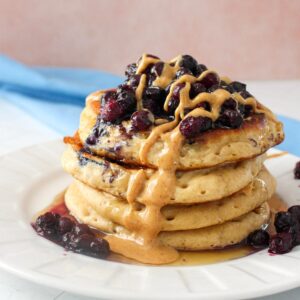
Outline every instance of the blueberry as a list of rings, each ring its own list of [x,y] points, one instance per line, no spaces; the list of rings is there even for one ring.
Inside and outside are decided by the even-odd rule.
[[[61,217],[58,223],[58,229],[59,233],[63,235],[64,234],[68,232],[72,231],[74,224],[74,222],[69,218],[65,217]]]
[[[92,231],[91,230],[88,225],[84,224],[76,224],[73,228],[72,233],[73,233],[77,236],[79,236],[85,234],[94,235]]]
[[[221,108],[221,112],[227,110],[225,109],[236,110],[237,108],[237,103],[234,99],[230,98],[226,100],[225,100],[222,105]]]
[[[253,247],[254,248],[264,248],[268,247],[269,243],[270,237],[267,231],[261,229],[253,232],[248,236],[247,240],[247,244]]]
[[[158,87],[149,87],[147,88],[146,88],[143,94],[143,98],[142,103],[143,101],[143,107],[147,109],[153,113],[155,115],[160,115],[163,109],[163,105],[166,97],[165,90]]]
[[[300,161],[296,163],[294,170],[294,178],[296,179],[300,179]]]
[[[131,117],[132,129],[135,131],[142,131],[146,130],[153,124],[153,120],[154,118],[151,113],[147,110],[140,110],[142,111],[137,111],[133,113]]]
[[[238,128],[242,125],[243,121],[242,115],[237,111],[235,110],[226,109],[219,117],[216,121],[215,124],[216,127],[225,128],[234,128],[232,129]]]
[[[168,107],[167,109],[168,113],[173,115],[175,111],[178,106],[180,101],[178,100],[180,99],[173,96],[171,96],[171,98],[169,100],[167,105]]]
[[[137,74],[132,76],[131,76],[130,80],[129,78],[128,84],[134,88],[137,88],[140,82],[141,76],[142,75]]]
[[[101,110],[101,119],[106,122],[110,122],[112,123],[117,121],[123,114],[124,113],[122,105],[117,100],[113,99],[112,99],[104,105]],[[92,144],[94,143],[94,139],[91,138],[89,141],[87,141],[88,144]]]
[[[183,55],[181,60],[179,64],[180,67],[183,67],[188,69],[194,74],[195,74],[197,70],[197,66],[198,64],[197,62],[192,56],[188,55]]]
[[[209,130],[212,126],[212,121],[210,118],[206,117],[200,117],[202,116],[196,117],[191,116],[182,120],[179,127],[181,134],[187,138],[192,138],[196,137],[199,133]]]
[[[269,253],[278,254],[283,254],[289,252],[293,247],[293,239],[291,233],[287,232],[280,232],[282,233],[277,233],[277,234],[271,237],[269,245]]]
[[[283,232],[288,232],[292,226],[293,226],[294,222],[292,215],[290,212],[278,212],[277,214],[276,212],[275,218],[274,225],[278,233]]]
[[[236,92],[240,92],[246,90],[246,84],[236,81],[234,81],[229,84]]]
[[[297,222],[300,223],[300,205],[296,205],[289,207],[288,211],[291,215],[295,223]]]
[[[198,94],[205,92],[206,92],[206,89],[204,85],[200,82],[197,81],[193,83],[192,82],[190,90],[189,95],[191,99],[195,98]]]
[[[200,76],[203,72],[207,70],[207,67],[203,64],[198,64],[196,68],[195,76]]]
[[[70,240],[69,244],[70,248],[80,253],[87,253],[91,251],[91,243],[93,242],[94,238],[94,237],[88,234],[83,234],[79,236],[78,236],[73,239]]]
[[[106,92],[102,95],[101,100],[101,106],[103,106],[112,99],[116,99],[116,91],[112,90]]]
[[[241,114],[243,117],[245,119],[249,117],[253,111],[253,107],[252,106],[247,104],[245,105],[244,105],[240,103],[238,105],[238,109]]]
[[[48,212],[38,217],[35,223],[35,228],[38,233],[47,237],[54,238],[56,238],[58,233],[58,224],[60,217],[59,215],[51,212]]]
[[[125,74],[126,77],[129,78],[135,74],[137,69],[137,64],[135,63],[131,63],[133,64],[130,64],[126,67]]]
[[[90,246],[91,252],[95,254],[97,257],[104,258],[108,256],[110,252],[110,250],[109,243],[104,239],[100,238],[96,238],[91,242]]]
[[[194,107],[197,108],[201,108],[201,107],[205,109],[207,111],[211,111],[211,106],[209,102],[205,101],[199,103]]]
[[[243,89],[240,93],[241,96],[245,99],[251,97],[253,97],[248,91],[244,90]]]
[[[176,80],[177,79],[184,75],[193,75],[193,74],[188,68],[182,67],[178,69],[175,75]]]
[[[217,74],[213,73],[207,73],[205,77],[200,80],[201,83],[208,89],[212,87],[214,85],[218,85],[220,80]]]

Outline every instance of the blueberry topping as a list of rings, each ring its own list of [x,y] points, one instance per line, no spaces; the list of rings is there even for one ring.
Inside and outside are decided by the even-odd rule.
[[[300,223],[300,205],[296,205],[289,207],[288,211],[291,215],[293,219],[294,222],[296,223],[296,222]]]
[[[269,244],[270,237],[267,231],[261,229],[253,232],[248,236],[247,240],[247,244],[253,247],[254,248],[259,248],[257,249],[269,247],[268,246]]]
[[[293,247],[293,238],[290,232],[282,232],[281,233],[277,233],[277,234],[271,237],[269,245],[269,253],[278,254],[283,254],[289,252]]]
[[[231,128],[233,129],[238,128],[242,125],[243,121],[242,115],[237,111],[236,110],[226,109],[215,122],[215,126],[221,128]]]
[[[191,116],[182,120],[179,127],[181,134],[187,138],[193,138],[195,137],[202,132],[206,131],[212,128],[212,121],[210,118],[206,117],[200,117],[202,116],[196,117]]]
[[[142,111],[137,111],[133,113],[131,117],[132,129],[135,131],[142,131],[147,130],[153,123],[154,116],[147,110],[140,110]]]
[[[201,83],[208,89],[212,87],[214,85],[219,85],[219,82],[220,80],[217,74],[213,73],[207,73],[205,77],[200,80]]]
[[[79,236],[85,234],[93,235],[93,233],[89,227],[85,224],[76,224],[73,228],[72,232],[77,236]]]
[[[128,84],[134,88],[137,88],[140,82],[141,76],[140,74],[136,74],[132,76],[131,76],[128,82]]]
[[[240,92],[246,90],[246,84],[236,81],[231,82],[229,85],[235,90],[233,91]]]
[[[171,97],[167,105],[168,106],[167,110],[169,114],[173,115],[175,111],[178,106],[180,101],[179,102],[179,98],[172,96]]]
[[[104,258],[108,256],[110,252],[110,250],[109,243],[104,239],[96,238],[91,242],[90,247],[91,252],[97,254],[99,257]]]
[[[193,74],[188,68],[182,67],[178,69],[175,75],[176,80],[177,79],[184,75],[193,75]]]
[[[245,99],[251,97],[253,97],[248,91],[244,90],[243,89],[240,93],[241,96]]]
[[[183,55],[181,60],[179,64],[180,67],[183,67],[190,70],[193,74],[195,74],[197,70],[197,66],[198,64],[197,62],[192,56],[188,55]]]
[[[203,72],[207,70],[207,67],[203,64],[198,64],[196,68],[196,71],[195,76],[198,76],[196,77],[200,76]]]
[[[234,99],[230,98],[226,100],[225,100],[222,105],[221,107],[221,111],[225,111],[226,109],[235,110],[237,109],[237,103]]]
[[[131,63],[133,64],[130,64],[126,67],[125,74],[126,77],[129,78],[135,74],[137,69],[137,64],[135,63]]]
[[[71,232],[73,228],[74,224],[74,222],[68,218],[66,217],[62,217],[59,219],[58,226],[58,231],[60,234],[64,234],[68,232]]]
[[[48,212],[38,217],[35,223],[35,228],[38,233],[43,236],[55,239],[57,238],[58,229],[59,215],[51,212]]]
[[[282,232],[288,232],[293,225],[294,223],[294,221],[291,213],[287,212],[278,212],[277,214],[276,212],[274,224],[277,232],[279,233]]]
[[[113,99],[110,100],[110,101],[105,104],[102,108],[101,113],[101,119],[105,121],[106,122],[110,122],[112,123],[118,120],[123,114],[123,109],[121,105],[117,100]],[[91,136],[91,139],[86,143],[90,144],[94,144],[94,140]]]
[[[192,82],[190,90],[189,95],[191,99],[195,98],[198,94],[205,92],[206,92],[206,89],[204,85],[200,82],[197,81],[193,83]]]

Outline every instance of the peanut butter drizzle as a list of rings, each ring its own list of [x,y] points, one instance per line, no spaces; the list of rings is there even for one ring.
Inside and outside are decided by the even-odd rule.
[[[124,220],[125,227],[131,231],[135,237],[133,242],[129,237],[113,236],[108,236],[107,239],[110,243],[112,250],[122,254],[146,263],[161,264],[169,263],[176,260],[179,254],[175,249],[161,245],[156,238],[162,227],[162,219],[161,208],[170,203],[175,190],[176,171],[182,145],[184,139],[179,130],[178,125],[181,119],[191,116],[197,117],[202,116],[208,117],[215,121],[219,116],[220,107],[225,100],[229,98],[233,98],[239,103],[246,105],[251,105],[256,113],[265,113],[270,119],[275,119],[274,114],[263,106],[258,107],[255,98],[251,97],[245,99],[237,93],[231,94],[227,91],[223,89],[218,89],[211,93],[200,93],[194,99],[190,99],[189,94],[190,89],[193,82],[201,80],[208,74],[215,71],[207,70],[202,73],[198,78],[190,75],[185,75],[174,81],[171,86],[170,90],[163,107],[166,111],[172,94],[176,85],[180,83],[186,83],[180,92],[180,99],[179,104],[175,112],[175,117],[173,121],[159,125],[153,128],[151,133],[142,146],[140,150],[139,156],[141,163],[147,163],[149,152],[158,139],[162,139],[164,147],[161,151],[157,170],[148,181],[147,185],[145,184],[146,176],[143,170],[140,171],[130,179],[127,196],[127,200],[130,205],[130,209],[127,214]],[[141,73],[150,65],[161,61],[157,58],[150,57],[144,54],[138,64],[136,74],[142,74],[136,93],[137,103],[138,109],[142,109],[142,94],[146,84],[146,75]],[[170,84],[173,79],[175,74],[179,67],[181,55],[170,62],[164,64],[161,75],[156,78],[153,85],[165,88]],[[139,196],[139,202],[144,204],[146,207],[142,216],[136,213],[136,200]],[[195,108],[195,106],[203,101],[207,101],[211,106],[211,112],[207,111],[202,108]],[[185,116],[184,112],[185,108],[194,109],[186,115]],[[227,83],[231,82],[229,78],[223,78]]]

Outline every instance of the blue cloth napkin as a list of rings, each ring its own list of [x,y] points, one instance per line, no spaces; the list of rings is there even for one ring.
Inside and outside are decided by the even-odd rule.
[[[71,135],[78,128],[79,116],[85,101],[85,96],[96,90],[115,87],[122,82],[122,77],[103,72],[88,69],[62,68],[28,67],[5,56],[0,56],[0,96],[10,102],[13,103],[34,117],[63,135]],[[285,126],[286,139],[278,148],[300,156],[300,147],[296,144],[300,139],[300,122],[296,120],[282,116],[278,116]]]

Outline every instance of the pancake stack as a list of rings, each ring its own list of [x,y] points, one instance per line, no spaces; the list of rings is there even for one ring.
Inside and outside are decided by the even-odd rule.
[[[178,250],[196,250],[219,249],[242,242],[252,232],[268,223],[270,214],[267,202],[275,191],[275,180],[264,166],[267,150],[284,139],[282,124],[278,122],[272,112],[257,101],[246,89],[244,84],[218,75],[188,55],[179,56],[169,62],[164,62],[155,56],[144,54],[137,62],[129,65],[126,70],[127,80],[116,89],[96,92],[87,97],[86,106],[81,114],[80,125],[74,137],[65,138],[67,148],[62,157],[63,168],[74,177],[73,183],[69,186],[65,195],[65,202],[72,215],[80,221],[104,232],[112,250],[143,263],[160,264],[172,262],[178,258]]]

